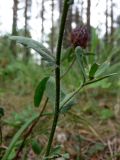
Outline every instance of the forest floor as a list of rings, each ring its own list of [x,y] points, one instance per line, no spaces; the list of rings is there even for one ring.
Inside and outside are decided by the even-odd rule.
[[[54,142],[54,146],[61,145],[62,152],[69,153],[70,157],[67,159],[72,160],[120,160],[120,120],[119,111],[120,107],[119,100],[115,94],[111,94],[109,90],[103,89],[98,90],[94,89],[95,90],[86,90],[81,96],[81,98],[79,94],[77,98],[80,99],[77,105],[72,108],[67,114],[60,116],[59,123],[56,132]],[[16,127],[18,122],[31,115],[34,109],[30,106],[33,106],[33,98],[34,94],[28,91],[27,93],[25,89],[18,88],[17,92],[14,88],[9,88],[5,89],[4,87],[0,91],[0,106],[4,108],[5,112],[5,116],[2,118],[3,122],[2,130],[3,134],[3,142],[4,146],[8,146],[8,145],[18,128]],[[52,120],[52,116],[48,121],[47,117],[42,118],[32,134],[32,135],[36,137],[41,144],[46,145],[47,142],[46,129],[50,129]],[[36,156],[32,150],[29,145],[28,160],[36,160]],[[35,112],[40,110],[35,110]]]

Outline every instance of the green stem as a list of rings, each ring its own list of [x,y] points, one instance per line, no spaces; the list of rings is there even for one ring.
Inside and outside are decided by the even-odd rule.
[[[55,75],[56,91],[55,107],[55,110],[53,122],[51,132],[49,138],[47,147],[45,157],[49,156],[50,151],[54,135],[56,128],[59,115],[60,98],[60,64],[61,50],[63,37],[65,25],[67,15],[69,7],[70,3],[69,5],[69,0],[64,0],[63,12],[62,13],[61,21],[59,34],[57,46],[56,57],[56,66],[57,66],[55,70]]]

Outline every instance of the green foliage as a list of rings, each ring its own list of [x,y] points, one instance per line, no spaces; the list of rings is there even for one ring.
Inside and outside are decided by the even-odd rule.
[[[32,148],[35,154],[39,155],[41,152],[42,151],[42,147],[40,145],[36,140],[32,140],[31,145],[32,143]]]
[[[18,84],[20,89],[23,88],[25,93],[28,90],[25,84],[33,84],[30,91],[31,93],[36,83],[39,79],[43,79],[39,83],[35,91],[34,98],[34,104],[36,108],[40,105],[43,98],[43,94],[45,93],[45,96],[50,100],[44,105],[46,106],[49,101],[54,106],[54,110],[50,114],[54,115],[52,128],[47,147],[45,156],[45,160],[59,158],[66,159],[70,159],[69,154],[61,154],[61,146],[57,146],[54,148],[51,147],[55,131],[58,121],[58,119],[61,113],[67,113],[76,103],[76,99],[75,97],[84,87],[94,85],[95,83],[113,76],[116,75],[114,65],[117,61],[113,59],[120,52],[115,50],[115,54],[111,54],[111,47],[107,46],[107,50],[104,44],[100,49],[98,53],[102,55],[97,55],[97,49],[101,43],[101,40],[99,39],[95,29],[92,29],[92,37],[90,53],[87,51],[85,51],[79,46],[75,48],[71,47],[67,49],[62,57],[60,57],[64,30],[64,26],[66,19],[69,5],[73,4],[73,0],[65,0],[64,3],[60,32],[59,36],[56,56],[56,59],[47,48],[40,43],[29,38],[17,36],[10,37],[10,39],[15,41],[25,46],[25,47],[33,49],[41,55],[41,59],[45,60],[44,71],[42,65],[38,65],[32,62],[28,62],[28,64],[21,63],[17,58],[14,63],[10,63],[0,68],[0,75],[3,79],[2,78],[3,83],[7,79],[12,80],[9,82],[13,82],[13,86]],[[2,158],[2,160],[6,160],[13,159],[16,153],[16,149],[19,149],[21,142],[21,137],[28,127],[34,127],[30,130],[30,134],[40,118],[41,114],[42,113],[38,114],[33,108],[30,112],[26,110],[22,113],[14,113],[14,119],[5,121],[8,124],[19,128],[10,143],[5,153]],[[39,156],[45,152],[37,141],[32,136],[32,142],[30,142],[32,148],[35,154]],[[113,117],[113,112],[108,109],[104,109],[99,113],[100,119],[105,120]],[[105,147],[100,144],[96,144],[89,152],[92,154],[102,150]],[[84,118],[81,116],[81,120],[98,138],[99,136],[89,124],[89,122],[85,122]],[[55,77],[53,74],[47,67],[46,63],[53,66],[52,68],[55,72]],[[70,80],[72,84],[72,92],[69,88]],[[45,114],[43,110],[47,109],[43,107],[42,114]],[[99,66],[97,61],[98,59],[101,63]],[[113,68],[112,72],[109,70],[112,66]],[[63,77],[59,73],[65,73]],[[3,115],[3,111],[1,111],[1,116]],[[79,117],[76,113],[75,117]],[[63,87],[65,83],[68,84]],[[46,134],[48,131],[46,127]],[[66,76],[67,73],[70,76]],[[64,77],[68,77],[65,80]],[[105,82],[108,84],[108,81]],[[68,88],[66,89],[62,88]],[[34,124],[34,126],[31,125]]]
[[[27,120],[27,121],[24,125],[23,123],[23,127],[22,125],[21,127],[14,136],[11,142],[8,147],[7,151],[6,152],[2,158],[1,160],[9,160],[9,157],[17,142],[22,134],[30,125],[38,116],[38,115],[35,116]]]
[[[88,150],[87,155],[88,153],[90,157],[91,156],[98,153],[99,152],[104,150],[105,146],[104,144],[100,143],[94,143],[96,144],[92,145],[90,149]]]
[[[51,64],[55,65],[55,59],[47,48],[46,48],[40,43],[36,41],[29,38],[17,36],[13,36],[9,38],[12,40],[16,40],[18,44],[19,43],[23,45],[28,48],[32,48],[33,49],[41,55],[43,59],[44,60],[50,63]]]
[[[11,117],[8,118],[3,120],[4,123],[12,127],[18,128],[22,125],[27,122],[30,117],[32,118],[33,117],[38,115],[38,113],[33,109],[35,108],[31,106],[27,106],[20,112],[13,112],[11,116]]]
[[[89,73],[89,79],[91,79],[89,80],[94,79],[95,74],[99,67],[100,66],[96,63],[94,63],[91,67]]]
[[[105,108],[107,109],[102,109],[102,111],[100,113],[100,118],[103,120],[107,120],[114,117],[114,114],[112,110]]]
[[[66,113],[69,109],[70,111],[71,107],[73,107],[76,103],[75,98],[73,98],[73,96],[76,92],[77,91],[71,93],[64,95],[66,96],[62,99],[64,100],[61,100],[60,105],[60,112],[62,113]]]
[[[34,99],[34,103],[35,107],[39,107],[41,101],[43,96],[44,91],[46,87],[46,84],[49,78],[50,77],[45,77],[45,78],[41,80],[37,87],[35,91]]]
[[[70,108],[76,104],[75,100],[73,97],[71,100],[70,96],[74,94],[72,93],[67,94],[65,89],[61,88],[63,87],[61,85],[60,98],[60,109],[61,113],[63,113],[67,112]],[[52,105],[54,105],[55,97],[55,81],[54,77],[50,77],[46,85],[45,95],[46,93],[46,95],[49,99]]]
[[[0,119],[3,115],[4,117],[4,110],[1,106],[0,108]]]
[[[83,52],[81,47],[76,47],[75,51],[76,55],[77,61],[80,67],[82,75],[83,75],[83,84],[85,82],[87,77],[86,78],[86,74],[83,62]]]

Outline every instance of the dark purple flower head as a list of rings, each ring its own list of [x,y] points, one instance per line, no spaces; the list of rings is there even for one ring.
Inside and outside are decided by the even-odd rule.
[[[80,26],[82,27],[78,27],[73,30],[71,34],[71,42],[75,48],[76,47],[79,46],[84,49],[88,46],[87,45],[89,37],[88,31],[86,26]]]

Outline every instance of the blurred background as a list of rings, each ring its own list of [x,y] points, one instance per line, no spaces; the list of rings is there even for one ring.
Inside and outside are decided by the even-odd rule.
[[[61,117],[57,132],[55,142],[62,144],[64,146],[64,150],[70,154],[71,159],[79,160],[81,155],[87,160],[99,160],[100,155],[104,160],[115,154],[120,153],[120,123],[120,75],[120,4],[119,0],[74,0],[74,4],[70,7],[66,23],[62,51],[62,63],[61,72],[64,73],[72,61],[72,55],[68,55],[69,48],[71,47],[70,37],[72,29],[83,24],[87,26],[89,32],[90,38],[86,52],[94,53],[94,56],[88,56],[89,61],[89,66],[95,62],[104,64],[101,67],[101,71],[102,75],[110,73],[117,72],[118,75],[91,85],[80,92],[77,96],[77,105],[70,110],[69,113]],[[17,44],[15,41],[10,41],[9,36],[13,35],[29,37],[40,42],[44,45],[55,55],[57,41],[63,4],[63,0],[0,0],[0,107],[4,108],[5,114],[3,118],[4,127],[3,130],[4,143],[8,144],[17,129],[34,114],[38,112],[33,106],[34,91],[39,81],[46,75],[52,73],[53,68],[52,68],[42,61],[40,55],[34,51]],[[62,83],[63,87],[66,92],[72,91],[78,86],[82,79],[76,62],[71,68],[71,71],[67,73],[67,76],[62,79]],[[43,120],[39,123],[41,130],[35,130],[33,137],[39,134],[43,140],[40,145],[46,143],[46,128],[50,128],[52,117],[50,121],[46,121],[46,125],[43,126]],[[49,110],[53,109],[51,103],[48,109]],[[33,157],[35,157],[35,155],[32,151]],[[112,152],[110,147],[113,147]],[[50,89],[52,92],[52,85]],[[115,148],[117,144],[119,147]]]

